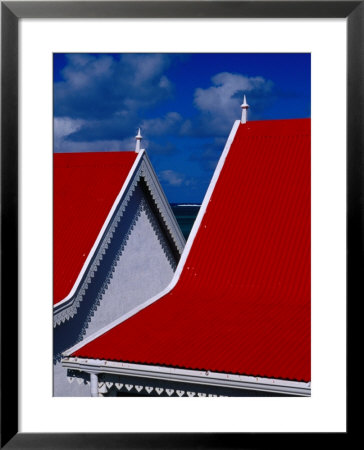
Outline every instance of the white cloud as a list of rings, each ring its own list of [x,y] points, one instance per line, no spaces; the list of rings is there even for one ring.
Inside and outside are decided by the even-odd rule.
[[[141,124],[142,131],[150,135],[163,135],[172,133],[177,134],[180,125],[182,121],[182,117],[179,113],[175,112],[169,112],[162,118],[156,118],[144,120]]]
[[[206,89],[198,88],[195,92],[195,104],[201,111],[216,112],[227,112],[233,107],[242,102],[243,99],[236,96],[240,91],[246,93],[255,90],[262,90],[266,92],[270,91],[272,87],[272,82],[266,80],[262,77],[247,77],[243,75],[224,72],[212,77],[213,86]]]
[[[84,121],[80,119],[72,119],[68,117],[56,117],[54,120],[54,136],[56,139],[60,139],[65,137],[80,129],[84,123]]]
[[[174,86],[166,76],[165,71],[170,63],[170,56],[163,54],[126,54],[115,57],[108,55],[94,55],[72,54],[67,56],[67,64],[62,70],[63,80],[56,82],[54,88],[55,115],[86,119],[87,120],[105,118],[114,114],[119,111],[124,111],[135,117],[140,109],[148,108],[162,100],[170,97]]]
[[[68,152],[91,152],[96,151],[100,152],[115,151],[135,151],[135,138],[127,138],[129,139],[117,140],[107,140],[85,141],[62,141],[59,147],[55,151]]]
[[[59,151],[65,138],[71,134],[81,129],[84,124],[84,121],[80,119],[72,119],[68,117],[55,117],[54,120],[54,126],[53,130],[54,140],[54,150]]]
[[[139,85],[157,77],[159,81],[159,84],[165,84],[169,81],[165,76],[161,75],[167,67],[169,63],[169,59],[166,55],[160,54],[139,55],[137,54],[124,54],[121,59],[121,63],[125,64],[127,69],[131,72],[134,85]]]
[[[201,88],[196,89],[194,97],[194,104],[202,113],[201,123],[204,129],[207,127],[215,131],[226,131],[227,125],[232,126],[234,120],[240,118],[240,105],[243,99],[243,94],[249,94],[262,97],[268,97],[272,90],[274,83],[259,76],[253,77],[249,77],[239,74],[224,72],[212,76],[212,86],[205,89]]]
[[[63,75],[65,79],[70,85],[73,88],[86,88],[95,83],[99,79],[111,75],[113,63],[112,57],[105,55],[98,57],[90,55],[72,54],[68,56],[68,58],[70,64],[65,67],[63,71]]]
[[[177,172],[173,170],[164,170],[159,173],[159,175],[160,179],[168,184],[172,186],[180,186],[183,184],[184,180],[184,175]]]
[[[134,137],[118,140],[114,139],[87,141],[72,141],[72,139],[67,139],[68,136],[78,131],[84,126],[89,125],[86,121],[79,119],[72,119],[68,117],[56,117],[54,120],[54,151],[59,152],[70,152],[105,151],[133,151],[135,148],[135,139]]]
[[[169,79],[165,76],[162,76],[159,81],[158,86],[163,89],[168,89],[169,91],[172,87],[172,84]]]

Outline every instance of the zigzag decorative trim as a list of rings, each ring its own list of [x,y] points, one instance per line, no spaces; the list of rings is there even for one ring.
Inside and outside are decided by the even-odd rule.
[[[170,211],[170,207],[165,197],[161,187],[147,155],[146,154],[141,166],[141,174],[144,178],[151,196],[166,227],[179,253],[181,255],[185,244],[185,240],[178,226],[176,228],[176,219],[172,213],[172,217],[168,212]]]
[[[132,231],[134,228],[143,211],[145,212],[150,223],[153,229],[170,265],[174,271],[177,266],[172,253],[166,244],[165,239],[160,229],[160,227],[146,200],[142,198],[132,222],[129,227],[124,237],[121,245],[116,254],[109,271],[97,296],[95,301],[90,309],[88,316],[75,344],[81,341],[85,335],[91,321],[100,304],[101,300],[109,286],[117,265],[129,239]]]
[[[75,295],[66,305],[62,305],[62,309],[54,314],[54,327],[74,317],[96,272],[110,244],[116,229],[137,186],[140,181],[141,177],[145,180],[147,187],[166,228],[172,239],[180,255],[183,250],[185,242],[184,238],[179,228],[174,215],[170,213],[170,207],[160,186],[152,167],[146,154],[145,154],[139,166],[130,182],[130,186],[114,216],[104,237],[85,277]]]
[[[143,197],[142,202],[142,209],[146,214],[149,221],[158,240],[171,267],[175,271],[177,264],[173,255],[168,245],[166,245],[166,241],[159,224],[154,215],[147,201]]]
[[[157,387],[156,388],[149,386],[133,385],[129,384],[125,385],[121,383],[107,382],[99,382],[99,395],[106,396],[112,387],[115,386],[118,391],[123,392],[130,392],[132,393],[136,391],[138,394],[145,395],[151,395],[154,391],[160,396],[164,392],[170,397],[192,397],[196,396],[201,397],[228,397],[224,395],[209,394],[201,392],[195,391],[189,391],[179,390]]]
[[[119,392],[139,393],[137,394],[151,395],[155,393],[160,396],[164,392],[170,397],[195,397],[193,396],[202,397],[228,397],[225,395],[207,394],[207,393],[195,391],[189,391],[159,387],[145,386],[138,384],[126,384],[113,381],[99,381],[98,386],[99,392],[99,396],[106,396],[114,386]],[[70,384],[77,378],[78,383],[90,384],[89,380],[87,380],[75,371],[69,371],[67,377]]]

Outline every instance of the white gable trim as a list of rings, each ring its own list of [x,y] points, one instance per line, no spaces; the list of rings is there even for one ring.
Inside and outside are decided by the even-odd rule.
[[[84,264],[82,269],[70,293],[66,298],[54,305],[54,327],[67,320],[75,315],[86,289],[92,278],[112,238],[116,227],[126,208],[131,196],[143,176],[149,191],[167,231],[179,254],[182,254],[185,244],[185,240],[169,204],[144,149],[138,155],[126,179],[124,184],[115,201]]]
[[[63,367],[74,370],[91,373],[121,375],[137,377],[145,379],[156,379],[170,381],[212,386],[217,387],[241,389],[292,395],[307,396],[311,396],[311,382],[303,382],[242,375],[214,372],[167,367],[136,364],[112,361],[72,357],[66,357],[62,359]]]
[[[176,285],[179,279],[186,261],[203,218],[220,174],[241,121],[237,120],[234,124],[227,140],[223,151],[216,168],[198,214],[193,226],[174,275],[169,285],[160,293],[152,297],[144,303],[140,305],[114,321],[109,325],[101,329],[81,342],[77,344],[65,352],[63,354],[68,356],[88,343],[97,338],[111,329],[120,324],[135,314],[164,296],[170,292]]]
[[[186,242],[169,203],[161,186],[157,176],[146,152],[145,151],[141,169],[140,176],[144,178],[150,194],[155,204],[167,230],[174,244],[180,255],[182,255]]]

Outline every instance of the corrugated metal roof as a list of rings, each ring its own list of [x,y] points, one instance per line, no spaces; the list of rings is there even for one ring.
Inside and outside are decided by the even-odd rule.
[[[176,286],[170,293],[73,353],[74,356],[178,367],[310,382],[310,119],[251,122],[239,126],[182,272]]]
[[[98,153],[54,153],[54,210],[53,236],[54,248],[54,305],[64,299],[70,292],[119,192],[123,185],[137,156],[136,152],[108,152]]]

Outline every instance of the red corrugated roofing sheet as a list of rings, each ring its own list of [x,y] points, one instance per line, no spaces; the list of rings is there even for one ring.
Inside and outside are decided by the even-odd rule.
[[[178,367],[310,382],[310,119],[291,120],[249,122],[245,125],[240,125],[223,167],[177,285],[170,293],[74,353],[75,356]]]
[[[54,253],[54,305],[64,299],[70,292],[119,192],[123,185],[137,156],[136,152],[104,152],[102,153],[60,153],[54,154],[54,216],[53,231]]]

